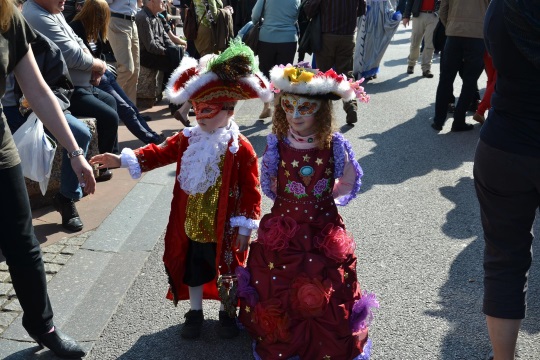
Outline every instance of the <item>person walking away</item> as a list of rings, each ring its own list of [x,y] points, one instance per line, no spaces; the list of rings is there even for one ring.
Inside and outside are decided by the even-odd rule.
[[[479,204],[485,243],[484,256],[484,284],[483,311],[486,317],[488,331],[493,350],[493,360],[514,360],[521,321],[526,317],[528,280],[532,259],[533,226],[540,203],[540,109],[538,105],[540,90],[537,85],[540,81],[540,4],[536,2],[517,2],[509,0],[492,0],[486,15],[483,32],[486,46],[497,72],[497,82],[491,101],[492,107],[481,130],[474,162],[474,181]]]
[[[467,111],[474,98],[478,79],[484,67],[483,56],[485,49],[482,30],[485,14],[490,0],[442,0],[440,8],[440,19],[445,28],[447,37],[441,61],[441,72],[436,94],[435,109],[435,114],[432,126],[436,131],[441,131],[447,117],[448,109],[448,103],[452,96],[453,84],[457,74],[461,67],[463,83],[458,101],[453,115],[454,119],[452,125],[451,132],[469,131],[474,128],[472,124],[467,124],[465,120]]]
[[[366,4],[365,0],[306,0],[304,7],[306,14],[310,19],[320,13],[321,20],[322,42],[320,50],[315,55],[317,66],[321,71],[325,72],[333,68],[337,74],[344,74],[352,79],[354,51],[355,45],[355,40],[354,36],[358,17],[366,14]],[[356,99],[349,101],[343,101],[343,108],[346,113],[346,123],[350,125],[358,122],[357,107],[358,107]]]

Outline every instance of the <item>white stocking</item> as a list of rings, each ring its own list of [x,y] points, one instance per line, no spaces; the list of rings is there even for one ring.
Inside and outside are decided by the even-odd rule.
[[[189,291],[190,305],[191,310],[202,310],[203,287],[202,285],[201,286],[193,287],[189,287]]]

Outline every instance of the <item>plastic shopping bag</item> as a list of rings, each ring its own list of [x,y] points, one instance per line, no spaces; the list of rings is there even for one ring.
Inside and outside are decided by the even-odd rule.
[[[45,195],[49,181],[54,157],[57,146],[54,140],[45,133],[42,123],[33,112],[27,120],[13,135],[21,160],[21,164],[24,176],[31,180],[38,182],[43,195]]]

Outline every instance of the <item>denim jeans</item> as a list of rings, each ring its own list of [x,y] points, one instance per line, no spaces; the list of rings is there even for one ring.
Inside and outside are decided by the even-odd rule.
[[[460,95],[455,109],[453,126],[464,126],[466,113],[475,96],[478,79],[482,72],[484,67],[483,58],[485,48],[484,39],[448,36],[446,42],[441,62],[440,77],[436,94],[435,112],[434,123],[438,125],[443,125],[446,120],[448,105],[452,95],[453,83],[461,67],[463,83]]]
[[[40,335],[49,331],[53,325],[53,313],[47,291],[47,286],[42,255],[39,243],[35,238],[29,201],[21,166],[20,164],[6,169],[0,169],[0,225],[2,232],[0,239],[0,248],[6,260],[14,289],[23,310],[24,311],[22,321],[24,328],[31,334]]]
[[[77,201],[84,195],[79,183],[78,179],[71,166],[71,163],[67,156],[67,152],[64,148],[62,156],[62,162],[60,182],[60,193],[70,199]],[[86,124],[70,114],[65,114],[65,117],[73,135],[79,147],[83,149],[85,156],[86,155],[91,138],[91,134],[89,129]],[[4,107],[4,111],[10,131],[13,133],[27,120],[19,111],[18,107],[14,106]],[[49,132],[45,129],[48,134],[52,136]]]
[[[117,137],[119,118],[117,111],[116,102],[112,96],[101,90],[96,87],[91,86],[89,87],[76,87],[71,97],[69,110],[75,117],[89,117],[96,118],[96,124],[98,135],[98,145],[100,153],[111,152],[118,152]]]
[[[159,135],[151,129],[141,115],[136,107],[127,96],[123,90],[118,84],[113,74],[108,69],[101,79],[98,88],[114,97],[116,103],[118,114],[120,119],[126,126],[131,133],[146,144],[159,140]]]

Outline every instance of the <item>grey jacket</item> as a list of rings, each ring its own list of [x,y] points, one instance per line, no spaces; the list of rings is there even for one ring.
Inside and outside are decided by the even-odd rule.
[[[74,86],[83,87],[91,87],[90,81],[92,73],[93,56],[88,52],[84,52],[85,46],[82,40],[77,36],[66,22],[62,13],[54,15],[45,10],[32,0],[29,0],[24,4],[22,12],[27,22],[35,29],[40,32],[58,46],[61,51],[69,71]]]

